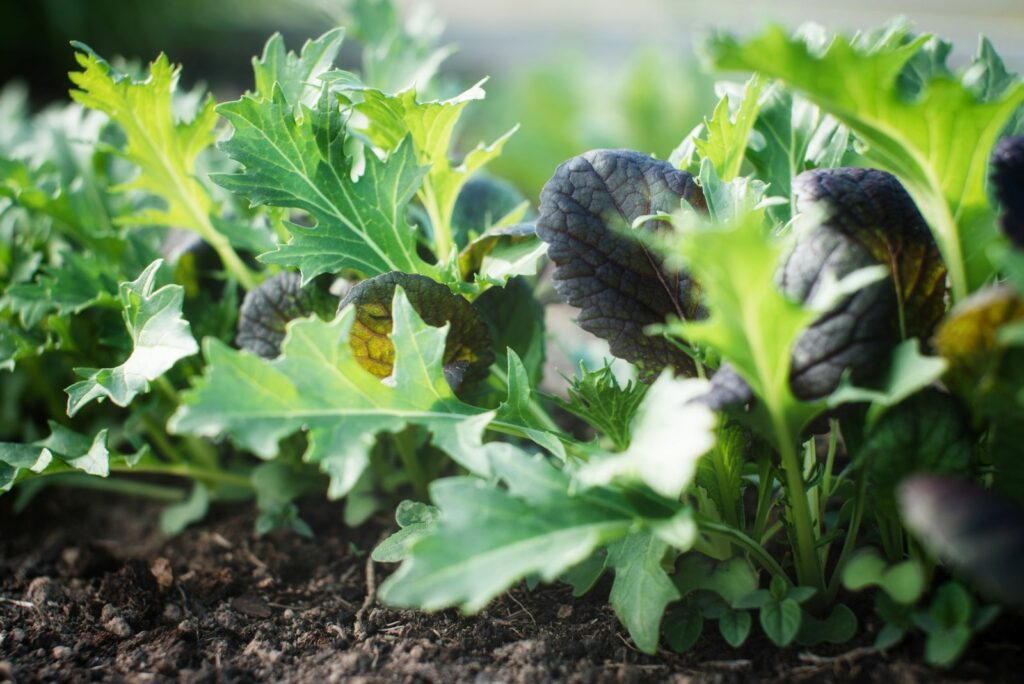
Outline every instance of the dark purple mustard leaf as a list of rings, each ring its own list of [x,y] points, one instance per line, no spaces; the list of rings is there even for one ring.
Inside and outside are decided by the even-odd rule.
[[[436,327],[450,324],[443,357],[445,378],[456,392],[486,377],[495,357],[488,328],[474,307],[462,296],[452,293],[449,288],[425,276],[395,272],[391,272],[362,281],[353,287],[338,306],[338,311],[353,303],[356,308],[356,319],[350,332],[350,344],[359,364],[381,378],[390,376],[394,363],[394,347],[388,336],[392,329],[391,307],[396,286],[401,286],[417,314],[429,325]]]
[[[904,481],[899,490],[899,502],[905,524],[935,554],[973,581],[983,593],[999,601],[1017,604],[1024,602],[1024,509],[1010,501],[981,487],[973,482],[932,475],[916,475]]]
[[[612,355],[637,364],[644,379],[650,380],[668,366],[685,375],[694,372],[694,363],[687,353],[663,337],[646,335],[644,329],[674,316],[688,321],[703,317],[698,289],[686,273],[667,268],[661,258],[630,233],[633,222],[641,216],[678,210],[684,200],[694,207],[705,208],[704,196],[692,176],[663,161],[630,150],[594,150],[564,162],[542,189],[537,235],[548,244],[548,255],[555,265],[553,277],[557,292],[570,304],[580,309],[578,324],[584,329],[609,342]],[[640,229],[652,231],[667,227],[661,221],[649,221]]]
[[[801,234],[779,272],[781,291],[798,301],[808,302],[829,279],[837,280],[860,268],[880,264],[890,269],[890,276],[849,295],[820,317],[797,341],[792,355],[791,387],[797,398],[816,399],[833,392],[846,368],[851,370],[855,381],[868,377],[886,365],[891,348],[904,336],[928,340],[946,308],[946,271],[930,231],[912,199],[893,175],[876,169],[844,168],[804,172],[794,180],[798,212],[825,211],[821,224]]]
[[[1000,226],[1004,234],[1017,248],[1024,248],[1024,136],[1005,138],[997,146],[992,156],[992,171],[991,178],[997,200],[1002,208],[1000,219]]]
[[[279,355],[289,321],[314,314],[329,320],[335,312],[338,299],[327,291],[327,282],[324,278],[316,279],[303,287],[299,273],[283,272],[272,277],[247,293],[240,308],[236,343],[239,347],[253,352],[264,358],[274,358]]]

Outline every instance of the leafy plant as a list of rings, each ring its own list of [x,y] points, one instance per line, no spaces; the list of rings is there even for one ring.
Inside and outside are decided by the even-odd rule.
[[[177,69],[162,55],[137,79],[78,44],[73,106],[29,120],[20,113],[0,138],[0,355],[5,403],[0,420],[0,491],[15,490],[19,507],[54,484],[88,486],[165,500],[162,527],[171,534],[202,519],[212,501],[252,498],[259,509],[257,533],[283,527],[309,535],[295,501],[317,491],[345,501],[345,519],[354,525],[397,503],[398,531],[374,550],[375,561],[402,563],[381,586],[380,599],[398,606],[478,611],[516,582],[567,582],[576,595],[602,590],[639,650],[689,649],[714,621],[721,638],[737,649],[758,629],[776,646],[848,643],[866,620],[848,607],[845,592],[870,591],[883,626],[875,647],[888,648],[914,628],[924,633],[927,662],[948,666],[997,613],[969,590],[1017,603],[1024,473],[1020,461],[1024,259],[1011,245],[1019,241],[1020,139],[1000,143],[987,187],[989,153],[1024,99],[1024,87],[985,41],[974,65],[956,77],[945,66],[947,45],[897,23],[877,33],[830,39],[812,27],[792,37],[777,28],[747,42],[716,36],[707,51],[721,68],[759,71],[745,85],[721,85],[719,104],[666,161],[622,149],[581,152],[552,171],[535,213],[513,185],[478,171],[498,158],[516,128],[475,147],[462,145],[459,124],[484,96],[480,83],[451,98],[431,81],[448,50],[404,29],[387,2],[355,2],[349,7],[364,48],[360,72],[335,68],[344,33],[336,28],[291,53],[276,34],[254,62],[254,88],[228,104],[177,89]],[[638,382],[618,380],[610,362],[580,370],[563,395],[545,389],[544,256],[557,294],[579,309],[579,323],[637,371]]]

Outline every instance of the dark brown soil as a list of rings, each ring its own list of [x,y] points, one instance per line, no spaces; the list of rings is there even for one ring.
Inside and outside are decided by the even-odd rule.
[[[343,526],[339,507],[313,502],[302,509],[317,535],[312,541],[284,532],[257,539],[252,533],[253,515],[248,506],[218,508],[206,523],[170,540],[156,531],[157,508],[134,500],[52,490],[17,517],[0,499],[0,681],[277,682],[505,682],[874,681],[878,682],[1013,681],[1024,671],[1020,617],[1005,617],[978,639],[956,670],[941,673],[919,664],[922,643],[914,640],[895,652],[880,655],[863,648],[844,651],[794,648],[777,650],[761,638],[752,638],[741,652],[729,650],[716,636],[704,638],[690,654],[649,657],[636,651],[605,603],[606,588],[578,601],[563,587],[518,588],[473,618],[449,611],[430,615],[386,609],[372,601],[373,587],[389,569],[368,562],[367,552],[388,529],[385,520],[354,531]]]

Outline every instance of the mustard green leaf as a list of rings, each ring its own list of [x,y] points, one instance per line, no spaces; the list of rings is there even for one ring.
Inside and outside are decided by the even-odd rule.
[[[266,460],[277,456],[279,440],[301,430],[308,432],[308,446],[303,460],[317,465],[332,478],[329,493],[334,498],[346,495],[369,464],[369,452],[379,432],[399,432],[408,425],[419,425],[433,433],[433,443],[470,471],[487,476],[489,447],[482,443],[482,433],[495,414],[461,402],[451,390],[442,368],[448,325],[438,329],[422,322],[402,288],[396,288],[391,309],[392,327],[390,338],[395,350],[393,370],[385,380],[364,369],[352,348],[349,337],[357,319],[357,306],[346,306],[331,323],[315,317],[290,322],[280,355],[272,361],[232,349],[210,337],[203,343],[208,370],[194,388],[183,395],[182,404],[170,422],[171,431],[213,437],[227,436]]]
[[[869,161],[895,174],[904,183],[929,223],[949,269],[955,300],[980,286],[995,273],[986,253],[997,237],[986,189],[988,157],[1001,131],[1024,100],[1024,85],[1018,78],[982,100],[972,82],[964,83],[946,70],[942,49],[919,56],[931,37],[911,35],[906,25],[899,24],[880,34],[850,37],[838,35],[823,45],[800,36],[792,37],[778,26],[744,42],[727,35],[717,35],[708,43],[708,51],[718,69],[752,71],[783,81],[849,127],[867,145],[864,154]]]
[[[76,373],[85,379],[66,388],[68,396],[67,415],[72,416],[93,399],[101,401],[107,399],[119,406],[125,407],[139,394],[149,392],[149,383],[160,377],[181,359],[192,355],[199,351],[188,322],[182,316],[184,289],[178,285],[166,285],[156,289],[156,275],[163,262],[158,260],[149,265],[135,281],[121,284],[119,293],[124,321],[132,343],[132,352],[122,365],[112,368],[93,369],[77,368]]]
[[[270,101],[248,95],[217,109],[234,126],[234,134],[221,145],[226,153],[245,168],[236,173],[212,175],[214,182],[249,199],[254,204],[302,210],[316,223],[311,227],[285,222],[292,239],[260,258],[266,263],[301,269],[304,284],[322,273],[353,272],[365,278],[392,271],[433,275],[436,270],[417,255],[415,231],[405,221],[405,207],[419,186],[426,169],[419,168],[411,142],[399,140],[386,162],[371,154],[366,155],[365,168],[357,181],[352,179],[354,161],[345,150],[346,126],[340,107],[325,91],[314,109],[302,108],[296,113],[278,88]]]

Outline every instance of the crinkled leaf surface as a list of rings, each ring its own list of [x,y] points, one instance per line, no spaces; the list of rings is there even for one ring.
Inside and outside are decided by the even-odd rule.
[[[632,509],[622,496],[609,491],[571,494],[569,477],[540,458],[531,457],[512,447],[492,455],[492,469],[505,486],[468,477],[437,480],[431,486],[431,498],[441,512],[437,528],[412,546],[410,558],[381,586],[381,599],[397,606],[416,606],[430,611],[455,605],[469,612],[478,611],[500,593],[525,576],[536,575],[549,582],[590,557],[601,546],[628,533],[633,523]]]
[[[237,173],[212,175],[216,183],[248,198],[253,204],[304,210],[316,224],[311,227],[286,222],[292,240],[260,258],[263,262],[301,269],[304,283],[323,273],[339,274],[349,270],[368,277],[392,271],[431,274],[436,270],[417,255],[415,233],[405,220],[405,207],[418,188],[426,170],[419,167],[411,143],[399,140],[386,162],[369,153],[365,158],[365,168],[357,182],[351,179],[353,160],[345,151],[345,122],[338,103],[325,92],[314,109],[294,111],[279,88],[269,100],[247,95],[237,101],[221,105],[218,110],[234,127],[234,135],[222,144],[222,149],[245,168]]]
[[[707,49],[718,68],[756,71],[766,76],[780,79],[850,127],[868,145],[865,154],[869,160],[899,177],[924,213],[949,267],[954,296],[959,299],[981,284],[993,273],[986,251],[996,237],[985,186],[989,153],[1002,129],[1024,99],[1024,84],[1016,78],[982,100],[970,85],[951,77],[941,52],[922,70],[908,72],[908,65],[929,41],[929,36],[911,37],[907,25],[898,23],[880,34],[854,37],[836,36],[824,46],[807,35],[791,37],[778,25],[745,42],[720,34],[711,40]],[[987,62],[983,53],[975,64]]]
[[[636,411],[629,446],[623,453],[593,457],[579,468],[576,474],[579,481],[588,486],[605,485],[615,481],[639,481],[666,498],[677,499],[695,477],[698,459],[714,446],[716,417],[706,405],[691,400],[708,391],[708,382],[698,379],[676,379],[667,371],[650,387]]]
[[[247,292],[240,309],[236,342],[240,348],[245,349],[265,358],[274,358],[280,351],[281,344],[285,337],[287,322],[314,314],[326,319],[332,318],[337,309],[337,299],[328,292],[316,281],[303,286],[299,275],[292,272],[284,272],[276,275]]]
[[[387,377],[392,373],[395,357],[395,348],[389,337],[393,325],[391,306],[396,287],[401,287],[419,318],[429,325],[437,327],[448,325],[443,362],[445,374],[453,388],[458,389],[465,384],[471,384],[484,378],[495,358],[488,329],[476,310],[466,299],[433,280],[419,275],[393,272],[362,281],[353,287],[339,305],[339,309],[354,304],[356,311],[356,318],[350,333],[349,342],[356,360],[367,370],[380,377]]]
[[[647,378],[654,378],[665,366],[690,373],[694,367],[691,357],[666,338],[646,335],[645,327],[664,323],[670,316],[690,321],[702,315],[698,292],[688,274],[667,268],[662,257],[629,233],[635,220],[643,216],[677,211],[684,202],[703,208],[704,197],[690,174],[677,170],[667,163],[629,150],[595,150],[562,163],[542,191],[537,233],[548,245],[548,255],[555,264],[554,281],[559,294],[581,311],[578,322],[584,329],[608,341],[613,355],[638,364]],[[648,221],[640,230],[658,230],[658,221]]]
[[[874,424],[855,456],[855,460],[862,463],[871,482],[871,495],[882,509],[892,510],[896,487],[902,479],[916,472],[953,475],[967,475],[973,452],[973,440],[966,414],[951,396],[937,390],[930,389],[918,393],[884,413]]]
[[[1004,235],[1012,241],[1017,248],[1024,248],[1024,135],[1002,140],[992,154],[992,182],[996,197],[1002,210],[999,220]]]
[[[615,569],[615,577],[609,597],[610,602],[620,620],[627,628],[638,648],[645,653],[655,653],[658,645],[662,618],[668,604],[679,598],[680,594],[662,566],[662,560],[668,548],[667,544],[650,532],[637,532],[629,535],[609,546],[608,563]]]
[[[183,288],[178,285],[166,285],[156,290],[156,275],[163,262],[158,260],[149,265],[135,281],[120,284],[120,296],[125,324],[132,343],[132,352],[124,363],[114,368],[94,369],[78,368],[75,373],[86,379],[65,388],[68,395],[67,415],[73,415],[89,401],[107,399],[119,406],[127,406],[137,394],[148,392],[150,382],[160,377],[178,361],[199,351],[187,321],[182,316]]]
[[[567,391],[567,399],[553,398],[560,407],[582,419],[609,438],[614,451],[625,451],[630,444],[634,419],[648,389],[647,385],[630,381],[623,387],[615,375],[612,364],[607,362],[598,370],[591,370],[581,363],[579,374],[572,379]]]
[[[470,471],[484,475],[489,474],[488,449],[481,441],[482,433],[494,414],[458,401],[446,380],[442,364],[448,327],[435,328],[421,321],[405,293],[398,288],[391,308],[392,330],[390,338],[396,352],[392,371],[384,380],[363,368],[350,343],[350,333],[357,320],[357,307],[348,305],[331,323],[315,317],[291,322],[279,357],[270,362],[247,352],[234,351],[213,337],[204,341],[207,372],[194,388],[183,395],[182,404],[170,423],[171,431],[213,437],[227,435],[262,458],[276,457],[280,439],[300,430],[308,431],[309,445],[304,457],[331,476],[330,494],[336,498],[348,492],[368,465],[369,452],[379,431],[396,432],[408,425],[420,425],[433,433],[433,443]]]
[[[847,368],[858,381],[885,366],[889,351],[901,337],[916,336],[927,340],[945,309],[945,270],[934,242],[915,204],[892,175],[878,170],[847,168],[809,171],[797,177],[794,183],[798,211],[823,217],[800,233],[778,276],[783,292],[797,301],[811,302],[821,289],[857,270],[878,264],[887,267],[890,278],[872,283],[842,299],[815,321],[794,346],[791,385],[798,398],[820,398],[835,389]]]

